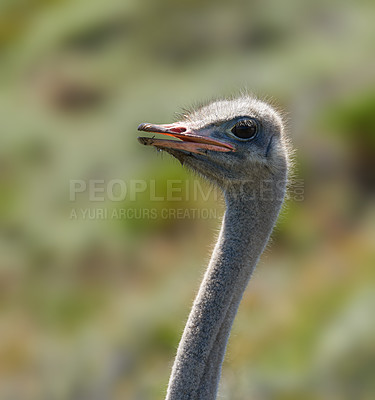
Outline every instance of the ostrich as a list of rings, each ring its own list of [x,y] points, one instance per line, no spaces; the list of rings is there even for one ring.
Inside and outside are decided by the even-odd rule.
[[[213,101],[183,115],[180,122],[163,125],[144,123],[138,126],[138,130],[171,136],[181,140],[173,140],[145,137],[137,138],[141,144],[163,150],[178,159],[181,163],[199,174],[221,189],[224,195],[226,208],[218,240],[186,324],[177,352],[170,378],[166,396],[166,400],[211,400],[216,398],[221,369],[230,332],[241,298],[260,256],[266,245],[281,208],[286,191],[290,152],[281,116],[269,105],[248,95],[233,99]]]

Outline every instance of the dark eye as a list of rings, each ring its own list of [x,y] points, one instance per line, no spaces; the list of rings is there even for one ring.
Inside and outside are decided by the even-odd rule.
[[[257,123],[253,120],[249,119],[247,120],[242,120],[237,123],[232,129],[231,132],[237,137],[241,139],[251,139],[255,137],[257,133],[258,128]]]

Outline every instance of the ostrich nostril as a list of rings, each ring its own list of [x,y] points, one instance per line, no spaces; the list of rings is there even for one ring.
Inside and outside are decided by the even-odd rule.
[[[182,127],[174,127],[176,128],[171,128],[170,131],[174,133],[181,133],[186,132],[186,128]]]

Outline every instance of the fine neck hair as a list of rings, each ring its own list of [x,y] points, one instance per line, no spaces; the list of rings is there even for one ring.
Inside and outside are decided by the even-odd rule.
[[[191,311],[180,342],[171,375],[166,400],[212,400],[216,398],[221,369],[230,332],[242,296],[258,260],[266,245],[281,208],[285,196],[287,179],[287,164],[274,170],[264,169],[252,175],[256,178],[226,185],[220,184],[225,198],[226,208],[218,240]]]

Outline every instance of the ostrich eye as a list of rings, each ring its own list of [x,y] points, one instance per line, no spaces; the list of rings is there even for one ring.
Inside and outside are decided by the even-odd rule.
[[[250,120],[242,120],[237,123],[232,129],[231,131],[237,138],[244,139],[251,139],[255,137],[257,133],[258,128],[257,124],[254,120],[248,119]]]

